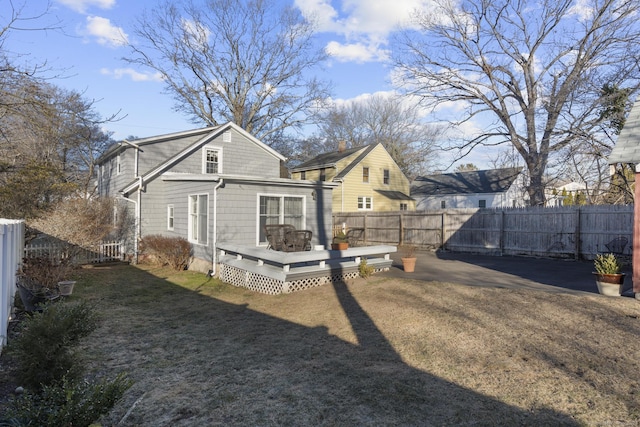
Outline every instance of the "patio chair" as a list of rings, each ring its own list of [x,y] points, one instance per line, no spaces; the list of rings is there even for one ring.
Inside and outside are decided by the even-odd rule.
[[[270,224],[264,226],[265,235],[267,239],[268,243],[267,249],[271,249],[279,251],[286,251],[286,247],[285,238],[286,234],[290,231],[295,231],[295,227],[289,224]]]
[[[310,230],[297,230],[288,230],[285,235],[284,246],[283,250],[288,252],[299,251],[307,251],[311,249],[311,245],[312,233]]]
[[[346,236],[349,246],[350,247],[355,247],[362,243],[364,239],[364,235],[365,229],[363,228],[352,228],[347,231]]]
[[[616,255],[624,255],[624,250],[628,243],[628,238],[622,236],[613,239],[604,246],[609,250],[607,251]]]

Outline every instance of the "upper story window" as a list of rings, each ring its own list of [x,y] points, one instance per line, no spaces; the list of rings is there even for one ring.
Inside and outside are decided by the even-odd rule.
[[[117,155],[116,166],[116,171],[117,175],[121,174],[122,168],[121,154],[119,154]]]
[[[446,201],[441,201],[441,208],[444,209],[446,208]]]
[[[222,173],[221,161],[222,159],[222,149],[215,147],[205,147],[203,151],[203,173],[208,174],[215,174]]]
[[[479,202],[478,207],[481,208],[486,208],[486,200],[484,199],[483,199],[479,200]]]
[[[320,169],[320,181],[325,181],[326,179],[326,172],[325,168],[321,168],[323,169]]]
[[[301,171],[300,175],[300,179],[302,180],[306,180],[306,171]]]
[[[369,167],[363,167],[363,183],[368,183],[369,181]]]
[[[384,169],[383,172],[383,182],[385,185],[389,185],[390,183],[390,172],[388,169]]]

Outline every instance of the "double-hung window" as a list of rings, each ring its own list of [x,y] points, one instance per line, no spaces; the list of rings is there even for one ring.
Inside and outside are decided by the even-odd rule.
[[[173,229],[174,231],[174,206],[175,205],[171,204],[167,206],[167,229],[172,231]]]
[[[385,185],[389,185],[390,183],[390,173],[389,169],[384,169],[383,172],[383,182]]]
[[[363,167],[362,171],[363,173],[363,183],[368,183],[369,181],[369,167]]]
[[[208,174],[215,174],[222,173],[221,163],[222,153],[222,149],[215,147],[204,147],[203,152],[203,173]]]
[[[208,228],[208,194],[189,195],[189,241],[195,243],[205,245],[207,244]]]
[[[372,197],[363,196],[359,196],[358,199],[358,210],[372,210]]]
[[[266,195],[259,195],[259,211],[258,216],[259,238],[259,243],[266,243],[267,241],[264,231],[264,226],[274,224],[291,224],[297,229],[304,229],[305,225],[304,196]]]

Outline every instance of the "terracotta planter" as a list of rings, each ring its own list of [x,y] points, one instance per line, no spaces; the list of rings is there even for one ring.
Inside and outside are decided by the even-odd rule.
[[[73,288],[76,282],[77,281],[60,281],[62,282],[58,282],[58,286],[59,294],[62,296],[68,296],[72,294]]]
[[[596,284],[598,288],[599,293],[603,295],[610,296],[619,296],[621,295],[625,277],[625,273],[617,274],[603,274],[593,273],[596,277]]]
[[[344,250],[348,249],[348,242],[341,242],[339,243],[332,243],[331,246],[332,250]]]
[[[403,266],[404,271],[407,272],[414,272],[415,268],[416,261],[416,257],[406,258],[402,257],[404,258],[401,258]]]

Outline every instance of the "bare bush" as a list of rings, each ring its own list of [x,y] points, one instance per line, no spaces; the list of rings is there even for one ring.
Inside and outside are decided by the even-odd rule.
[[[191,255],[191,245],[186,239],[179,237],[170,237],[159,235],[150,235],[145,237],[141,240],[139,248],[141,253],[148,256],[147,259],[152,262],[156,262],[160,265],[167,265],[176,270],[184,270],[188,266]]]

